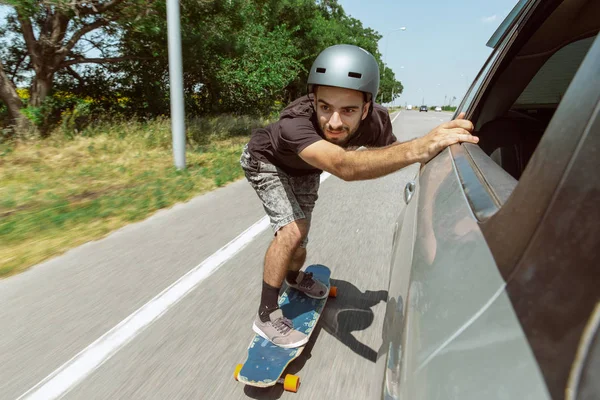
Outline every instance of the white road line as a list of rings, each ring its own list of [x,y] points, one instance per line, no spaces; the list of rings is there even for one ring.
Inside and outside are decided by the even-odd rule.
[[[397,113],[393,120],[391,121],[393,125],[394,122],[400,114],[400,112],[397,112]]]
[[[221,248],[170,286],[103,335],[18,398],[21,399],[42,399],[47,400],[60,398],[109,359],[153,322],[159,318],[194,289],[199,284],[240,251],[269,226],[269,218],[265,216],[230,242]],[[323,172],[319,181],[323,182],[331,175],[327,172]]]

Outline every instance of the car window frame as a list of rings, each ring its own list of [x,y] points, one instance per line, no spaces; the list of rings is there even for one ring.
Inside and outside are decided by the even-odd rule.
[[[499,67],[502,65],[507,53],[510,49],[512,44],[518,33],[518,23],[512,27],[508,36],[508,40],[500,44],[498,48],[493,51],[468,90],[456,111],[453,118],[455,118],[462,112],[466,113],[466,119],[471,119],[484,94],[486,93],[491,81]]]
[[[520,28],[531,16],[541,2],[541,0],[521,0],[512,10],[489,40],[487,45],[494,49],[482,67],[464,96],[453,117],[456,118],[461,112],[465,112],[467,119],[471,118],[473,113],[487,89],[490,83],[490,79],[494,76],[498,68],[503,62],[515,39],[518,35]]]
[[[467,144],[455,144],[450,147],[455,170],[461,182],[465,198],[478,222],[502,274],[506,279],[510,274],[512,265],[516,263],[535,231],[535,223],[526,230],[517,230],[514,236],[503,234],[507,230],[513,230],[523,222],[512,213],[502,209],[511,207],[520,201],[527,203],[528,192],[538,192],[532,198],[538,199],[541,195],[547,201],[552,192],[547,189],[539,187],[539,183],[532,179],[529,183],[532,187],[524,189],[523,179],[532,168],[529,164],[518,182],[505,174],[504,170],[486,155],[482,155],[479,147]],[[537,29],[544,20],[542,16],[555,10],[561,2],[552,1],[552,9],[549,4],[536,1],[534,5],[541,5],[540,14],[535,15],[539,8],[529,7],[527,13],[522,13],[520,19],[515,21],[510,34],[498,46],[499,55],[492,55],[489,61],[495,63],[490,66],[485,77],[478,77],[482,84],[478,87],[472,86],[471,90],[478,90],[472,103],[467,105],[467,120],[477,114],[486,100],[486,94],[493,89],[495,81],[531,35],[531,31]],[[564,104],[569,92],[575,80],[581,81],[582,69],[592,50],[591,47],[560,104]],[[562,147],[573,148],[575,137],[563,138]],[[534,213],[539,207],[536,202],[531,201],[524,207]],[[538,147],[532,156],[532,160],[542,154]],[[568,129],[584,129],[580,123]],[[553,118],[547,128],[544,137],[552,128]],[[514,247],[515,237],[520,239],[519,245]],[[588,97],[593,101],[593,93],[587,93]],[[598,42],[598,34],[592,47]],[[579,98],[577,103],[581,104],[583,99]],[[482,72],[488,67],[484,65]],[[502,186],[501,190],[494,189]]]
[[[503,21],[490,38],[486,44],[486,46],[493,48],[497,48],[498,44],[503,42],[503,40],[506,35],[510,30],[514,24],[522,15],[528,11],[528,7],[533,5],[531,1],[527,0],[520,0],[513,8],[506,18]]]

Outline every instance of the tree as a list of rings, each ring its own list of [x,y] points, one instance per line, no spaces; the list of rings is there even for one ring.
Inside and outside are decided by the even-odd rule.
[[[130,55],[116,54],[116,46],[123,31],[118,23],[135,24],[140,25],[144,17],[151,13],[153,1],[131,0],[41,0],[8,0],[8,5],[13,7],[13,12],[8,18],[6,29],[14,35],[3,40],[4,50],[0,54],[0,98],[7,106],[10,118],[15,121],[18,128],[23,128],[25,122],[20,110],[25,106],[16,93],[16,83],[21,80],[30,82],[29,107],[40,107],[53,87],[55,74],[59,71],[65,71],[77,79],[82,79],[73,66],[92,63],[98,64],[113,63],[131,59]],[[97,53],[97,57],[85,56],[91,50]],[[6,59],[6,64],[2,63],[2,59]]]
[[[380,86],[377,101],[381,103],[389,103],[402,94],[403,90],[403,86],[400,81],[396,81],[394,72],[386,66],[382,65],[381,69],[385,69],[385,73],[381,77]]]
[[[299,51],[293,44],[291,39],[292,33],[287,30],[285,26],[280,26],[268,33],[263,25],[249,25],[246,36],[246,46],[241,57],[226,59],[221,62],[222,68],[219,73],[220,89],[219,91],[224,108],[246,113],[268,114],[274,102],[280,100],[286,86],[298,76],[301,65],[296,59]]]
[[[53,90],[60,90],[93,100],[93,109],[110,116],[115,112],[129,116],[152,118],[169,112],[168,48],[165,0],[0,0],[12,6],[12,13],[0,34],[0,99],[7,107],[9,115],[19,128],[29,121],[23,115],[46,115],[43,125],[50,129],[49,121],[59,122],[63,110],[74,107],[73,103],[57,103]],[[384,71],[377,45],[381,35],[346,14],[337,0],[181,0],[181,25],[185,104],[187,115],[234,112],[267,114],[305,93],[309,68],[317,55],[328,46],[345,43],[360,46],[373,54]],[[387,68],[381,83],[382,93],[401,94],[402,86]],[[29,86],[30,98],[23,102],[17,95],[16,87]],[[54,118],[48,117],[51,110]]]

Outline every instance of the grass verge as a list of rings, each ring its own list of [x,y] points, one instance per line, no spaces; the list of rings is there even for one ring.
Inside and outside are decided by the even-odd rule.
[[[98,239],[127,224],[144,219],[158,210],[187,200],[242,177],[244,173],[239,166],[239,157],[244,144],[248,141],[251,128],[265,125],[268,121],[242,117],[223,116],[218,118],[189,121],[187,127],[186,170],[178,171],[173,165],[170,120],[160,120],[148,123],[132,122],[120,122],[94,126],[70,140],[58,132],[48,139],[0,145],[0,278],[12,275],[86,242]]]

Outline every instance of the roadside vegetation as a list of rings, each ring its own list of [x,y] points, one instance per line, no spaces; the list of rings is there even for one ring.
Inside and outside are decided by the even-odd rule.
[[[87,128],[75,138],[54,135],[49,138],[1,144],[0,149],[0,257],[0,276],[10,275],[88,241],[97,239],[127,224],[144,219],[160,209],[168,207],[224,185],[243,176],[243,172],[239,166],[239,156],[248,138],[247,133],[252,127],[263,126],[268,120],[228,116],[188,120],[188,148],[186,153],[187,169],[179,170],[174,169],[169,119],[160,119],[145,123],[120,121]]]

